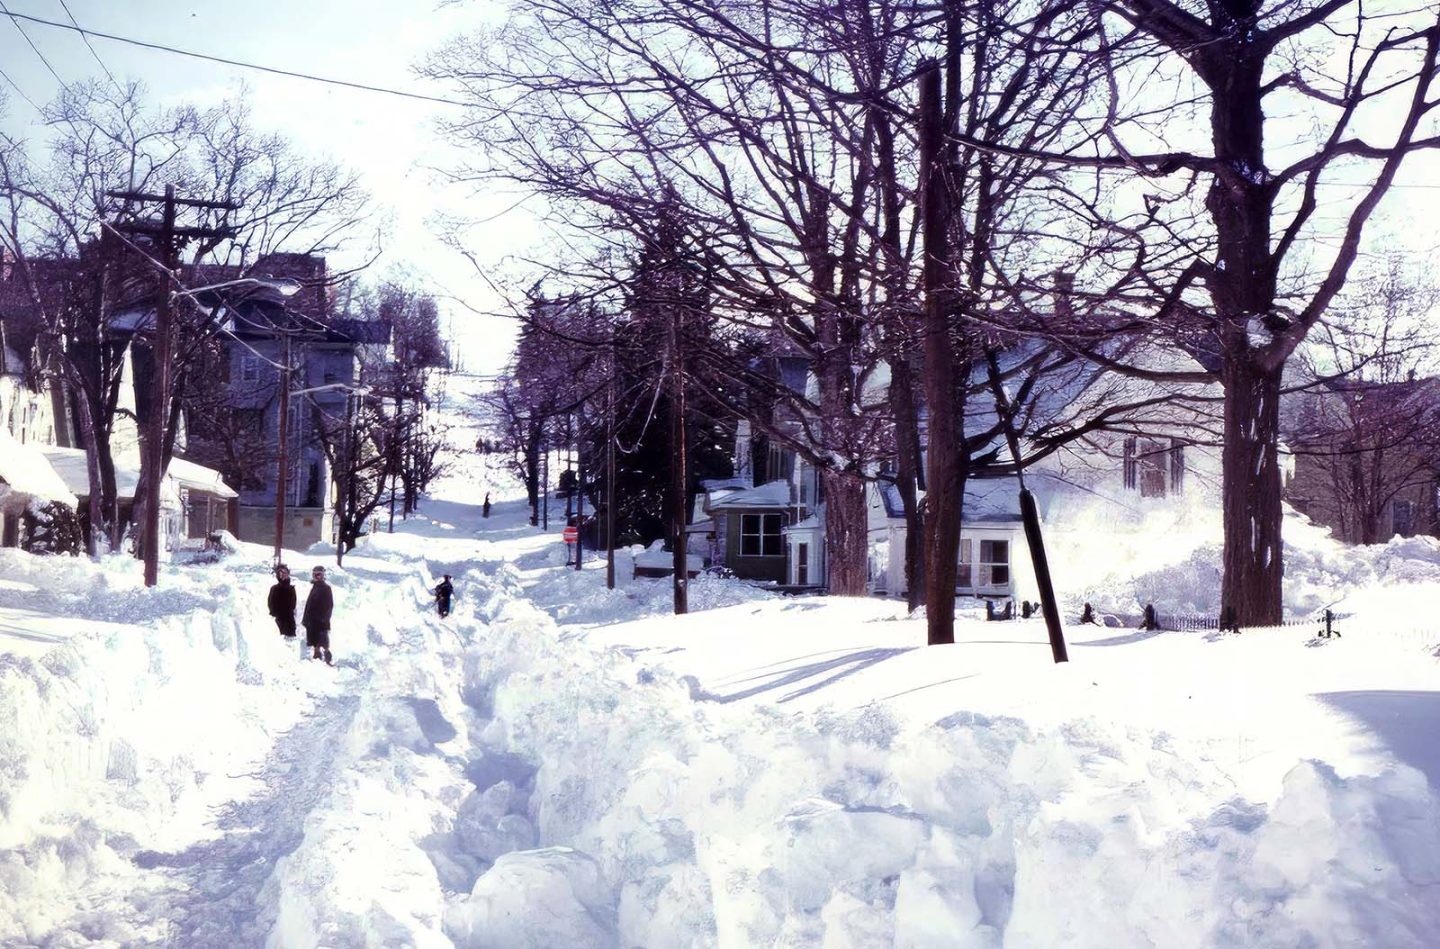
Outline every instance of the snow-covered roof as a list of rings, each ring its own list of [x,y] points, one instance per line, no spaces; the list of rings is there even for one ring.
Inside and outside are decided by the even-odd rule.
[[[8,431],[0,429],[0,497],[8,498],[13,496],[44,501],[57,501],[73,506],[77,503],[75,495],[38,446],[17,441]]]
[[[78,497],[88,497],[90,490],[86,454],[85,450],[55,446],[39,446],[39,449],[72,494]],[[122,500],[134,500],[139,480],[139,467],[116,457],[114,465],[117,497]],[[167,478],[162,488],[162,504],[171,507],[178,506],[178,496],[175,490],[173,479]]]
[[[724,508],[787,507],[791,506],[791,483],[786,480],[775,480],[759,486],[713,496],[710,505],[712,510]]]
[[[183,487],[212,494],[222,498],[234,498],[239,495],[224,482],[219,472],[191,461],[177,457],[172,459],[167,470],[168,475]]]
[[[962,523],[969,524],[984,522],[995,523],[1019,523],[1021,519],[1019,504],[1019,482],[1012,476],[991,478],[971,478],[966,481],[962,509]],[[882,482],[877,485],[884,504],[887,517],[895,519],[903,519],[904,513],[898,487],[892,483]]]

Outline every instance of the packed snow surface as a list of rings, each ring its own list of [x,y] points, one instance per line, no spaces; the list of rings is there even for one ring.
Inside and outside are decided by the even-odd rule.
[[[1071,663],[1055,666],[1039,621],[986,622],[977,608],[961,617],[955,646],[924,647],[924,625],[893,600],[783,597],[727,579],[693,580],[688,617],[670,617],[670,580],[630,580],[633,554],[621,554],[617,589],[606,590],[602,560],[568,568],[558,534],[537,531],[495,462],[467,456],[414,517],[370,538],[337,569],[332,552],[290,557],[297,578],[328,562],[336,598],[334,668],[302,660],[266,616],[267,551],[243,544],[217,564],[174,566],[148,591],[133,560],[0,557],[0,946],[499,946],[1440,946],[1440,658],[1440,625],[1424,625],[1440,595],[1440,550],[1428,539],[1346,550],[1303,523],[1287,524],[1288,596],[1298,611],[1329,605],[1344,613],[1340,638],[1317,639],[1311,626],[1220,635],[1070,625]],[[1203,608],[1216,554],[1208,542],[1150,559],[1133,537],[1108,577],[1088,562],[1066,606]],[[455,613],[440,620],[428,594],[443,572],[455,575]],[[497,502],[488,520],[478,510],[486,490]]]

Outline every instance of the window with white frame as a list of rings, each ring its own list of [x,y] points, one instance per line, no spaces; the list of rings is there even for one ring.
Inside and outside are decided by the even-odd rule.
[[[989,587],[1007,586],[1010,581],[1010,546],[1007,540],[980,540],[980,586]]]
[[[778,514],[742,514],[740,518],[740,557],[763,557],[781,556],[783,552],[783,515]]]

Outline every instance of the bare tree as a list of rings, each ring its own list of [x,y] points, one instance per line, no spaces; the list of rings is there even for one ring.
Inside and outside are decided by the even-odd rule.
[[[1333,305],[1361,248],[1366,227],[1408,154],[1440,145],[1434,130],[1440,23],[1433,7],[1378,11],[1355,0],[1266,3],[1259,0],[1195,3],[1172,0],[1104,0],[1089,5],[1095,20],[1073,52],[1102,59],[1110,69],[1105,104],[1086,123],[1092,134],[1075,147],[1028,152],[1072,173],[1074,204],[1091,214],[1094,234],[1080,279],[1085,320],[1106,334],[1129,333],[1162,341],[1184,357],[1161,369],[1115,359],[1112,370],[1180,382],[1220,381],[1225,393],[1222,454],[1224,524],[1222,601],[1242,624],[1278,623],[1282,614],[1281,475],[1277,452],[1282,381],[1287,361]],[[1326,199],[1337,171],[1365,180],[1342,206]]]
[[[1440,387],[1434,377],[1434,337],[1429,322],[1440,295],[1433,283],[1411,270],[1401,256],[1392,254],[1358,273],[1358,290],[1344,292],[1301,351],[1296,381],[1301,390],[1289,396],[1285,436],[1296,462],[1287,496],[1304,512],[1336,529],[1342,540],[1368,544],[1386,540],[1393,531],[1405,534],[1439,529],[1434,488],[1440,469]]]
[[[283,139],[255,130],[242,101],[232,101],[203,113],[192,108],[153,109],[145,103],[143,87],[90,82],[70,84],[47,110],[49,162],[39,166],[28,160],[18,142],[5,142],[0,188],[8,211],[0,239],[14,258],[35,308],[41,311],[49,370],[63,377],[76,396],[76,412],[90,462],[92,525],[119,542],[112,445],[122,376],[133,342],[145,334],[133,313],[155,309],[165,267],[155,243],[108,227],[113,218],[133,217],[138,209],[112,192],[157,193],[167,185],[236,209],[215,208],[197,223],[217,236],[190,241],[177,276],[180,287],[235,280],[277,250],[324,252],[364,225],[366,198],[355,177],[330,164],[314,164],[293,153]],[[170,393],[161,405],[149,407],[167,418],[162,457],[170,458],[183,404],[203,384],[196,372],[220,327],[217,310],[233,297],[198,298],[183,292],[176,296]],[[306,292],[324,296],[330,288],[315,286]]]

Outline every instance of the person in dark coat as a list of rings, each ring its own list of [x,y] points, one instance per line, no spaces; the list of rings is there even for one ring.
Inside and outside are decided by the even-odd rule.
[[[296,626],[295,613],[297,602],[297,592],[291,583],[289,569],[285,564],[278,564],[275,569],[276,582],[270,589],[267,602],[269,614],[274,618],[278,629],[287,642],[294,642],[296,635]]]
[[[329,638],[331,620],[333,609],[333,594],[325,579],[325,567],[317,566],[312,569],[312,586],[306,601],[301,621],[306,630],[308,644],[313,650],[312,658],[322,659],[328,664],[333,664]]]
[[[445,574],[440,584],[436,586],[432,592],[436,599],[439,616],[444,619],[451,612],[451,602],[453,595],[453,586],[451,582],[451,575]]]
[[[487,518],[490,516],[491,507],[490,494],[488,491],[484,498],[482,509],[482,517]]]

